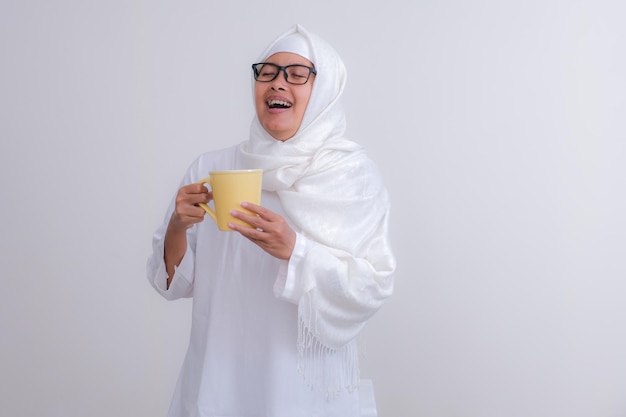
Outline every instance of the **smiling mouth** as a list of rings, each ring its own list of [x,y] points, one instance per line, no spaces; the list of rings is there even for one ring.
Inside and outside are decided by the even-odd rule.
[[[269,100],[267,103],[270,109],[284,109],[291,108],[292,104],[288,102],[280,100]]]

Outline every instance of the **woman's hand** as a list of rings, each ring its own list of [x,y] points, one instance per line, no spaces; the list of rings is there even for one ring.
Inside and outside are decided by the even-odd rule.
[[[195,183],[181,187],[178,192],[176,199],[176,206],[171,218],[169,226],[175,230],[185,230],[202,221],[206,213],[204,209],[198,206],[199,203],[208,203],[212,198],[212,193],[202,184]]]
[[[179,265],[186,251],[187,245],[186,230],[203,220],[206,213],[204,209],[198,206],[198,203],[208,203],[212,198],[212,194],[203,184],[190,184],[180,188],[176,197],[176,202],[175,209],[170,218],[164,241],[164,259],[168,276],[167,283],[168,289],[175,272],[175,267]]]
[[[296,233],[288,224],[283,217],[261,206],[245,202],[241,206],[257,215],[250,215],[234,209],[231,213],[234,217],[252,225],[252,228],[232,223],[229,223],[229,227],[238,232],[256,244],[268,253],[276,258],[288,260],[290,258],[294,248],[296,239]]]

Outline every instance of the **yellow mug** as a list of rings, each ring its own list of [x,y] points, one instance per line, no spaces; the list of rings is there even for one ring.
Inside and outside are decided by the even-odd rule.
[[[251,225],[233,217],[230,213],[233,209],[250,214],[255,214],[242,208],[241,203],[245,201],[260,205],[262,185],[262,169],[252,169],[250,170],[239,170],[219,171],[209,172],[210,176],[199,181],[199,183],[209,185],[213,194],[213,202],[215,209],[204,203],[199,204],[212,218],[220,230],[225,231],[233,231],[227,226],[230,222],[249,227],[253,227]]]

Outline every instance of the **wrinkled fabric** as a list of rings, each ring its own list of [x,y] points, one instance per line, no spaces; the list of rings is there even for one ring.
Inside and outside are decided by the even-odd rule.
[[[346,73],[342,61],[328,44],[297,25],[276,39],[297,33],[305,39],[318,73],[302,125],[296,135],[285,142],[276,141],[253,118],[249,139],[237,146],[204,154],[191,164],[180,185],[196,182],[214,170],[260,168],[264,169],[262,205],[284,217],[296,233],[296,244],[289,262],[274,258],[236,232],[220,232],[209,217],[187,231],[188,248],[168,288],[163,255],[163,238],[176,202],[172,199],[163,223],[153,236],[153,251],[147,266],[149,282],[166,299],[193,297],[191,337],[170,410],[170,417],[295,417],[376,415],[371,384],[360,385],[357,339],[367,321],[392,293],[395,262],[388,240],[389,201],[386,189],[375,166],[360,146],[344,137],[346,117],[339,101],[345,85]],[[259,61],[264,61],[274,42],[261,55]]]

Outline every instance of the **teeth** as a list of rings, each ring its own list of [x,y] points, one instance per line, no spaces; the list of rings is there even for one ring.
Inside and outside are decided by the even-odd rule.
[[[287,108],[291,107],[291,104],[287,102],[279,100],[270,100],[269,99],[268,104],[270,107],[282,107]]]

